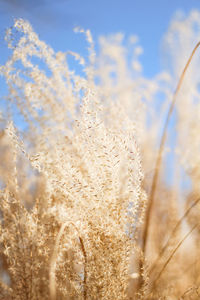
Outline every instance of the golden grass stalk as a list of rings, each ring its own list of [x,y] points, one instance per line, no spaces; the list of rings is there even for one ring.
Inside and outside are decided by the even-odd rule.
[[[56,261],[59,249],[59,246],[62,235],[63,235],[66,228],[69,224],[68,222],[65,222],[61,227],[59,231],[58,235],[56,239],[55,246],[53,250],[53,253],[50,261],[49,276],[49,285],[50,299],[52,300],[56,300],[56,274],[55,276],[56,268]]]
[[[162,268],[158,274],[156,278],[153,283],[152,288],[152,290],[154,290],[158,281],[165,270],[167,266],[177,251],[184,242],[190,235],[194,230],[195,229],[197,228],[198,224],[195,224],[192,228],[183,238],[177,245],[174,249],[171,254],[167,260],[164,264]]]
[[[171,233],[166,243],[161,250],[156,260],[152,265],[149,271],[149,273],[152,273],[157,265],[158,261],[160,260],[163,255],[165,251],[169,245],[170,242],[176,233],[178,229],[182,223],[189,214],[192,209],[193,208],[200,202],[200,198],[198,198],[185,212],[184,214],[179,220],[176,224]]]
[[[148,238],[149,234],[150,224],[151,215],[153,207],[157,185],[158,178],[159,174],[163,151],[166,140],[167,132],[168,125],[173,112],[178,93],[180,89],[184,79],[187,70],[189,66],[196,51],[200,45],[199,41],[194,48],[183,70],[181,75],[177,86],[170,106],[168,111],[166,120],[164,126],[160,144],[158,154],[156,161],[154,174],[153,178],[152,183],[149,199],[147,206],[146,215],[144,222],[143,239],[142,238],[143,243],[142,247],[144,255],[146,253],[147,243]]]

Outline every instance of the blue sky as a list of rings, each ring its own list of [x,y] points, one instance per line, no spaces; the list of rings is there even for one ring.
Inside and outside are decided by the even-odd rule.
[[[56,50],[72,50],[81,53],[86,45],[83,38],[74,34],[73,29],[76,25],[86,29],[90,29],[95,40],[101,35],[107,35],[112,33],[121,32],[128,36],[132,34],[138,35],[141,46],[145,49],[141,59],[145,76],[151,76],[157,73],[161,67],[161,61],[160,48],[161,40],[168,27],[170,21],[177,11],[181,11],[186,14],[193,9],[200,9],[200,0],[161,0],[79,0],[0,0],[0,63],[5,61],[7,53],[5,42],[3,40],[5,29],[13,24],[13,18],[20,17],[29,20],[35,30],[39,35],[42,40],[44,40]]]

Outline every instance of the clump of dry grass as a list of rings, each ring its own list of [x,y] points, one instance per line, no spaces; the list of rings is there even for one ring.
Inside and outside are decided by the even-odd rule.
[[[142,175],[139,151],[135,137],[131,120],[125,119],[123,128],[119,130],[112,123],[108,124],[105,119],[105,109],[101,103],[92,78],[92,67],[85,68],[88,80],[74,75],[68,68],[64,54],[56,54],[39,39],[27,22],[18,20],[13,27],[23,34],[13,48],[13,54],[5,66],[1,67],[1,73],[6,77],[9,88],[9,100],[24,118],[27,128],[20,134],[10,121],[3,130],[2,147],[5,143],[5,157],[8,161],[8,174],[2,172],[1,211],[2,215],[1,230],[1,247],[2,259],[7,262],[6,270],[9,280],[8,288],[2,281],[1,299],[63,299],[108,299],[115,298],[126,299],[126,295],[129,277],[129,255],[136,240],[137,231],[143,215],[146,196],[141,187]],[[35,177],[36,185],[30,204],[23,189],[30,193],[32,192],[23,180],[31,174]],[[33,56],[44,60],[52,75],[49,77],[32,62]],[[124,114],[116,105],[114,114]],[[19,61],[23,66],[21,70],[14,67]]]
[[[178,131],[178,142],[182,145],[182,134],[179,129],[183,126],[183,105],[177,95],[188,80],[187,73],[191,72],[188,66],[199,44],[198,43],[184,70],[172,101],[171,83],[172,79],[169,74],[163,73],[150,80],[142,76],[139,59],[142,49],[136,43],[136,39],[132,36],[129,41],[133,48],[132,70],[127,66],[126,51],[122,44],[123,37],[119,34],[108,38],[100,38],[100,53],[95,53],[93,40],[89,31],[80,30],[87,37],[89,56],[88,61],[74,52],[57,53],[38,38],[29,23],[23,20],[17,20],[12,28],[7,31],[6,38],[12,53],[6,64],[0,67],[0,73],[6,79],[8,93],[2,100],[0,119],[1,123],[0,148],[1,157],[0,172],[0,299],[84,299],[199,299],[199,273],[198,269],[199,211],[198,166],[190,152],[182,153],[182,148],[177,145],[176,152],[183,158],[180,174],[186,173],[190,176],[192,193],[184,195],[178,188],[180,180],[176,180],[176,186],[171,187],[166,184],[165,159],[167,155],[166,143],[169,123],[175,106],[180,117],[176,120]],[[197,154],[198,144],[196,132],[198,122],[187,123],[191,126],[192,138],[184,134],[189,148],[192,144]],[[70,54],[83,70],[77,75],[67,60]],[[194,11],[185,22],[192,26],[198,19]],[[164,129],[160,129],[168,106],[169,112]],[[164,98],[163,105],[157,108],[160,92]],[[190,105],[194,112],[197,105],[195,101]],[[197,98],[198,94],[196,85],[192,90]],[[186,197],[186,208],[183,209],[183,197]],[[160,147],[157,139],[162,135]],[[188,247],[193,256],[188,257]],[[159,119],[155,117],[159,108]],[[187,157],[190,165],[185,165]],[[155,157],[159,153],[157,163]]]

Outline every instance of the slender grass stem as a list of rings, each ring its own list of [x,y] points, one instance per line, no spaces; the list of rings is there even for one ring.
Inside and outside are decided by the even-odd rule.
[[[49,276],[49,283],[50,299],[52,300],[56,300],[56,273],[55,275],[56,269],[56,261],[59,248],[59,244],[62,236],[66,228],[69,224],[69,222],[64,222],[66,223],[63,223],[59,231],[58,235],[56,239],[55,246],[53,250],[53,252],[50,263]]]
[[[200,45],[200,42],[198,42],[192,52],[189,58],[181,75],[177,86],[170,106],[168,111],[166,120],[165,122],[160,144],[157,158],[155,168],[149,199],[147,210],[143,234],[143,250],[144,254],[146,253],[147,243],[150,225],[150,219],[154,202],[158,179],[161,161],[165,143],[166,142],[167,130],[170,119],[173,112],[178,93],[180,89],[187,70],[195,53],[197,49]]]
[[[152,265],[150,269],[149,273],[152,273],[154,270],[158,262],[163,255],[165,251],[169,245],[170,242],[178,229],[184,220],[190,212],[192,209],[193,208],[200,202],[200,198],[198,198],[185,212],[184,214],[179,220],[176,224],[169,237],[166,243],[162,249],[161,250],[159,254],[159,255],[156,260]]]
[[[177,251],[183,243],[189,236],[194,230],[196,227],[197,229],[198,224],[195,224],[192,228],[183,238],[177,245],[174,249],[171,254],[167,260],[164,264],[162,268],[154,281],[152,287],[152,291],[156,286],[156,284],[160,278],[167,266]]]
[[[149,234],[151,216],[155,199],[155,196],[157,187],[158,179],[162,157],[166,140],[167,134],[168,125],[172,115],[176,101],[177,97],[177,95],[181,87],[187,70],[189,66],[196,51],[200,45],[199,41],[194,48],[182,72],[176,88],[173,97],[172,101],[170,105],[164,125],[163,131],[161,139],[157,157],[155,167],[150,193],[149,199],[146,212],[146,217],[144,221],[144,226],[142,240],[142,250],[145,257],[147,249],[147,245]],[[140,273],[140,287],[140,289],[143,284],[143,282],[141,274]],[[139,266],[140,272],[141,273],[142,268],[141,261]]]
[[[79,239],[81,247],[82,252],[84,256],[85,263],[84,270],[84,290],[83,292],[84,300],[88,299],[87,298],[87,290],[86,286],[87,282],[87,272],[86,268],[87,262],[87,255],[84,245],[83,240],[80,236]]]

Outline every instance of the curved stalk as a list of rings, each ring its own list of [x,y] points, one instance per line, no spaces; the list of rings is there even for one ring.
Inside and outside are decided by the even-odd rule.
[[[147,244],[149,233],[150,225],[150,221],[154,203],[158,179],[162,158],[164,147],[166,141],[168,125],[172,115],[176,101],[177,97],[177,95],[181,87],[187,70],[189,66],[196,51],[200,45],[199,41],[194,48],[182,72],[176,88],[173,97],[171,104],[169,108],[163,130],[157,157],[155,167],[150,193],[149,199],[146,212],[146,217],[144,221],[144,227],[142,239],[142,249],[144,256],[145,256],[147,248]],[[140,275],[140,288],[143,284],[142,275],[141,277]],[[142,268],[141,263],[141,262],[140,263],[139,268],[141,273]]]
[[[145,224],[143,234],[143,247],[142,249],[145,256],[146,251],[148,235],[149,231],[150,219],[154,201],[155,197],[155,193],[156,191],[158,178],[164,147],[166,140],[167,130],[170,119],[173,112],[178,93],[180,89],[187,70],[195,53],[197,49],[200,45],[200,42],[198,42],[192,52],[188,60],[182,73],[175,91],[174,94],[171,104],[168,111],[167,117],[165,122],[160,144],[157,158],[155,168],[149,199],[146,216]]]

